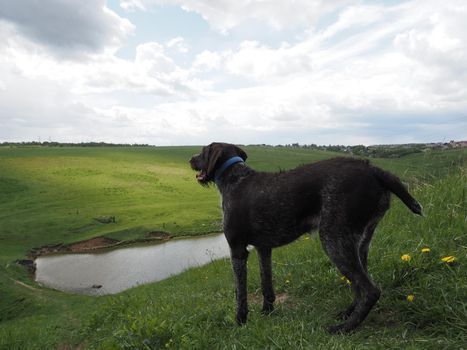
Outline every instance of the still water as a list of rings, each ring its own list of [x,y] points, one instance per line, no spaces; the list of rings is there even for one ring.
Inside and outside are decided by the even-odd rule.
[[[40,257],[36,259],[36,281],[45,286],[67,292],[91,295],[101,295],[117,293],[137,285],[158,281],[179,273],[189,268],[206,264],[214,260],[229,256],[229,248],[223,234],[207,237],[184,239],[174,239],[165,243],[155,245],[121,248],[108,252],[84,254],[66,254]]]

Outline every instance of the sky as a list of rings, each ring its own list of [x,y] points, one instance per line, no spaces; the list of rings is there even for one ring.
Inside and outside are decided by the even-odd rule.
[[[0,141],[34,141],[135,143],[157,145],[201,145],[216,141],[244,144],[328,144],[363,145],[423,142],[445,142],[467,138],[467,0],[358,1],[350,0],[45,0],[1,0],[0,8]]]

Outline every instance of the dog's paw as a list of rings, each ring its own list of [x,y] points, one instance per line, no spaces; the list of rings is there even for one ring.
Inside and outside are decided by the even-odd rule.
[[[347,334],[351,332],[352,332],[353,328],[349,328],[347,324],[345,323],[341,323],[341,324],[330,326],[327,327],[327,329],[328,333],[333,334]]]
[[[247,316],[248,312],[238,312],[236,315],[236,321],[238,325],[242,325],[246,324],[247,320]]]
[[[348,307],[348,308],[343,311],[340,312],[336,314],[336,318],[344,320],[347,320],[353,312],[355,309],[355,305],[353,304]]]
[[[344,310],[344,311],[339,312],[335,314],[335,318],[339,320],[345,320],[343,321],[347,320],[350,315],[350,313],[348,313],[348,310]]]
[[[267,315],[271,314],[274,310],[274,306],[273,303],[271,303],[265,302],[267,303],[263,303],[263,306],[261,312],[263,315]]]

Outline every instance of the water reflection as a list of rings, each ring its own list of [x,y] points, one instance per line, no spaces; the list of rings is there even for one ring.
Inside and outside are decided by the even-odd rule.
[[[36,281],[48,287],[68,292],[91,295],[97,295],[114,294],[137,285],[161,280],[195,266],[200,266],[208,263],[213,260],[229,256],[229,248],[223,234],[207,237],[184,239],[175,239],[162,244],[147,246],[122,248],[103,253],[83,254],[68,254],[40,257],[36,259]]]

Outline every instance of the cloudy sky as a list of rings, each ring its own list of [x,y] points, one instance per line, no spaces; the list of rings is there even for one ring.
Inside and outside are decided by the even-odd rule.
[[[0,141],[48,140],[74,142],[98,141],[163,145],[204,144],[219,140],[244,144],[263,143],[371,144],[444,141],[467,139],[467,0],[362,1],[341,0],[42,0],[0,1]]]

